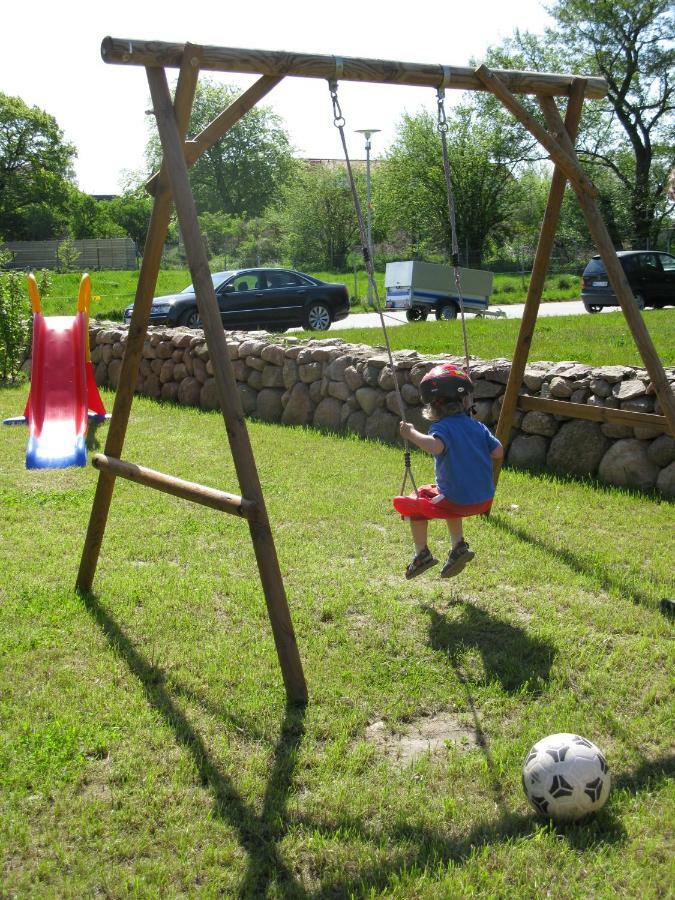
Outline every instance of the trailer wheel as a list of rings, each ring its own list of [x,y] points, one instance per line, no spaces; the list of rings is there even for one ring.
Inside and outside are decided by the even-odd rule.
[[[442,303],[436,309],[436,320],[452,320],[457,318],[457,306],[453,303]]]
[[[413,307],[406,311],[406,318],[408,322],[426,321],[428,314],[427,310],[425,310],[419,307]]]

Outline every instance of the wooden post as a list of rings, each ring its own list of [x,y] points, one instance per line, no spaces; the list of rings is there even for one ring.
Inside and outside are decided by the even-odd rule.
[[[171,195],[165,178],[160,178],[151,216],[135,297],[134,306],[105,447],[105,455],[119,458],[122,452],[146,334],[150,309],[154,293],[171,215],[172,205]],[[91,590],[96,569],[113,493],[115,478],[111,472],[102,470],[99,476],[75,588],[85,592]],[[180,70],[175,101],[176,115],[182,137],[186,134],[199,72],[200,49],[186,43],[184,47],[183,63]]]
[[[567,178],[557,164],[553,173],[546,209],[540,231],[539,238],[515,351],[500,413],[496,436],[506,448],[529,353],[554,240]],[[575,141],[583,104],[585,88],[583,79],[576,79],[571,89],[565,121],[565,127],[572,141]],[[496,465],[495,476],[497,480],[501,466]]]
[[[675,435],[675,400],[662,364],[640,312],[602,216],[595,201],[576,184],[572,183],[593,240],[603,260],[611,286],[620,304],[650,378],[663,413],[668,421],[671,434]],[[573,146],[565,129],[554,101],[550,98],[540,97],[539,101],[549,127],[568,153],[576,155]]]
[[[249,525],[277,651],[288,698],[294,702],[307,702],[307,690],[269,520],[241,405],[206,255],[204,249],[189,181],[181,137],[176,122],[164,69],[147,67],[147,75],[164,156],[164,160],[184,240],[197,300],[234,462],[243,496],[258,506],[258,516]]]

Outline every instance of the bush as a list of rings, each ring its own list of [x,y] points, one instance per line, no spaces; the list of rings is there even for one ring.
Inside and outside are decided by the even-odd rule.
[[[0,378],[3,383],[15,381],[27,356],[32,336],[32,316],[24,275],[17,271],[0,272]],[[38,275],[38,284],[41,295],[46,296],[50,287],[50,277],[48,272],[44,270]]]

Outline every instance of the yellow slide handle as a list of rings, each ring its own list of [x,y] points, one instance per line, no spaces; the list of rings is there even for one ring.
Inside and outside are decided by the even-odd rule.
[[[37,314],[41,313],[41,299],[36,279],[34,275],[31,273],[27,275],[28,281],[28,289],[31,306],[33,313]]]
[[[77,312],[84,312],[86,338],[85,343],[85,359],[86,363],[90,363],[89,326],[90,300],[91,298],[91,280],[89,274],[84,273],[81,278],[79,289],[77,305]]]

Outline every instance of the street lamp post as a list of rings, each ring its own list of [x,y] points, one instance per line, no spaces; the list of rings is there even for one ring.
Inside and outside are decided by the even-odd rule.
[[[371,136],[376,133],[379,133],[380,129],[360,129],[355,132],[364,135],[365,139],[366,159],[366,176],[367,210],[367,234],[368,250],[372,260],[372,214],[371,191],[370,157],[371,143]],[[373,307],[372,284],[368,278],[368,306]]]

